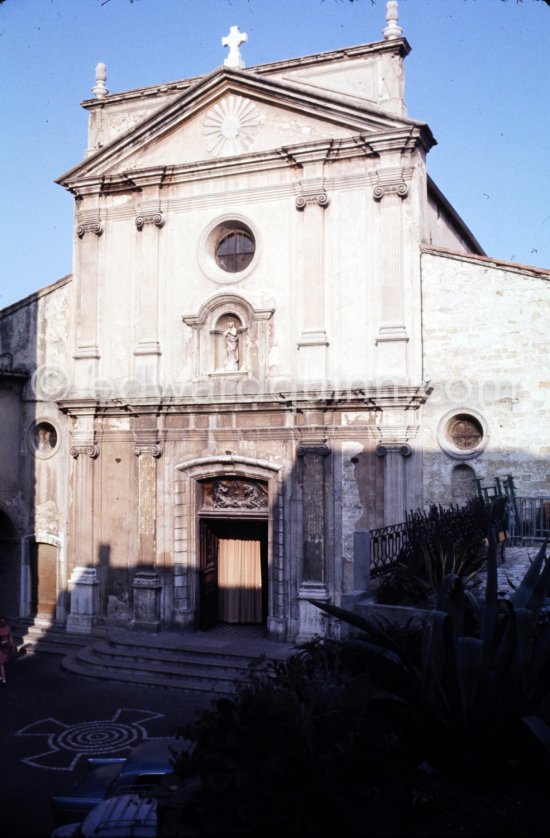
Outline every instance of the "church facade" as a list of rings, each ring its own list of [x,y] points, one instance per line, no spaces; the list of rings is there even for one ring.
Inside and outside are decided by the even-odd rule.
[[[75,199],[73,273],[0,312],[1,457],[0,514],[3,583],[0,610],[14,617],[36,617],[87,633],[97,624],[204,631],[218,622],[263,624],[268,636],[282,641],[309,638],[324,629],[311,599],[340,603],[365,588],[367,574],[356,531],[402,522],[407,511],[433,503],[461,503],[475,492],[475,480],[512,474],[521,495],[549,493],[547,333],[550,272],[490,259],[427,174],[426,157],[435,141],[428,126],[406,115],[403,63],[410,48],[397,23],[396,4],[390,2],[382,41],[246,69],[240,53],[241,33],[232,26],[226,63],[206,76],[117,94],[107,91],[105,67],[98,65],[93,97],[82,104],[89,114],[88,150],[83,161],[57,180]]]

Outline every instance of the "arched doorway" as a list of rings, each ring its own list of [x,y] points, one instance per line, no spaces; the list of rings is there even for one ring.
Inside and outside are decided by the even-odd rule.
[[[6,513],[0,509],[0,613],[12,618],[19,617],[20,568],[19,555],[19,540],[16,536],[15,528],[12,521]]]
[[[201,610],[201,595],[204,590],[204,576],[201,581],[201,550],[210,549],[210,562],[215,556],[216,520],[234,524],[242,533],[255,522],[263,524],[260,534],[260,556],[266,555],[264,565],[266,572],[262,579],[263,619],[267,636],[274,640],[286,641],[288,636],[289,612],[288,581],[284,558],[285,550],[284,506],[285,502],[285,470],[281,463],[229,453],[222,455],[194,458],[178,463],[176,467],[174,522],[172,618],[175,624],[186,630],[193,631],[200,627],[207,607],[204,603]],[[217,605],[212,617],[217,621],[219,616]],[[205,540],[210,531],[210,546]]]
[[[219,623],[264,625],[267,617],[268,587],[268,527],[267,516],[268,494],[267,485],[264,481],[233,477],[224,477],[200,481],[199,525],[200,559],[199,625],[203,631]]]

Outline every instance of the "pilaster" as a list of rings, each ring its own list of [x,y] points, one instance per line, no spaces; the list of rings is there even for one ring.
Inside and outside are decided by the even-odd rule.
[[[380,296],[379,325],[376,337],[376,375],[379,381],[389,377],[404,380],[408,378],[407,347],[409,339],[406,322],[406,279],[404,273],[404,263],[403,202],[407,199],[412,171],[409,167],[394,166],[380,169],[369,173],[373,187],[373,200],[379,204],[380,220],[380,235],[379,244],[380,270],[379,280]]]
[[[136,179],[144,191],[140,200],[136,205],[135,225],[136,231],[134,272],[135,272],[136,314],[135,339],[133,351],[135,362],[135,375],[144,389],[158,387],[159,359],[161,352],[158,329],[159,309],[159,261],[160,235],[165,222],[159,197],[159,191],[162,174],[155,170]]]
[[[156,565],[156,518],[157,496],[157,460],[162,456],[162,447],[159,441],[159,435],[156,425],[147,427],[142,424],[156,422],[156,416],[147,416],[137,420],[141,426],[134,428],[134,453],[137,458],[138,478],[137,530],[138,534],[138,552],[136,565],[143,567],[152,568]]]
[[[299,615],[299,623],[298,642],[322,633],[322,612],[308,600],[328,601],[329,596],[327,576],[326,557],[325,465],[330,449],[323,441],[305,441],[298,445],[296,452],[300,462],[300,474],[302,486],[302,559],[301,576],[298,593]]]
[[[326,188],[323,170],[325,156],[329,153],[330,147],[325,145],[307,150],[293,150],[293,156],[304,168],[304,178],[298,183],[296,202],[296,210],[301,214],[301,246],[303,279],[302,284],[303,289],[302,308],[303,314],[301,331],[297,344],[300,353],[299,376],[303,381],[325,382],[327,376],[327,350],[329,343],[326,332],[325,317],[325,246],[326,224],[325,214],[330,202]]]
[[[75,363],[75,385],[78,392],[83,393],[92,392],[97,374],[97,362],[99,355],[97,326],[98,316],[98,286],[101,273],[100,264],[102,250],[101,243],[105,227],[98,206],[77,213],[75,260],[77,279],[76,341],[74,353]]]
[[[77,567],[93,567],[96,563],[94,552],[93,530],[94,516],[94,460],[100,455],[99,446],[94,439],[93,432],[87,431],[75,431],[72,437],[71,455],[74,461],[72,486],[73,486],[72,534],[69,566],[73,569]]]

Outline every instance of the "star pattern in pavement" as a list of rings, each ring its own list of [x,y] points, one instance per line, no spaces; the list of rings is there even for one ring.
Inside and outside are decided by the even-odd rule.
[[[163,718],[163,714],[145,710],[121,708],[117,710],[111,719],[86,721],[70,725],[51,717],[36,721],[17,731],[15,736],[45,738],[47,749],[28,757],[23,758],[22,762],[35,767],[53,771],[72,771],[81,758],[110,755],[114,756],[133,748],[142,740],[157,737],[149,737],[145,724],[155,719]]]

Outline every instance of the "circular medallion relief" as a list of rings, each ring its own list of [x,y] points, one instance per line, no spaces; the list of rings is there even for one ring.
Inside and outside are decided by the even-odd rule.
[[[35,456],[45,459],[52,456],[58,450],[59,444],[59,435],[55,427],[51,422],[44,420],[39,420],[33,424],[29,430],[28,439],[28,444],[31,451]]]
[[[203,124],[203,133],[208,151],[216,157],[229,156],[245,153],[253,144],[259,130],[260,118],[256,106],[250,101],[234,96],[229,96],[211,108],[206,114]]]

